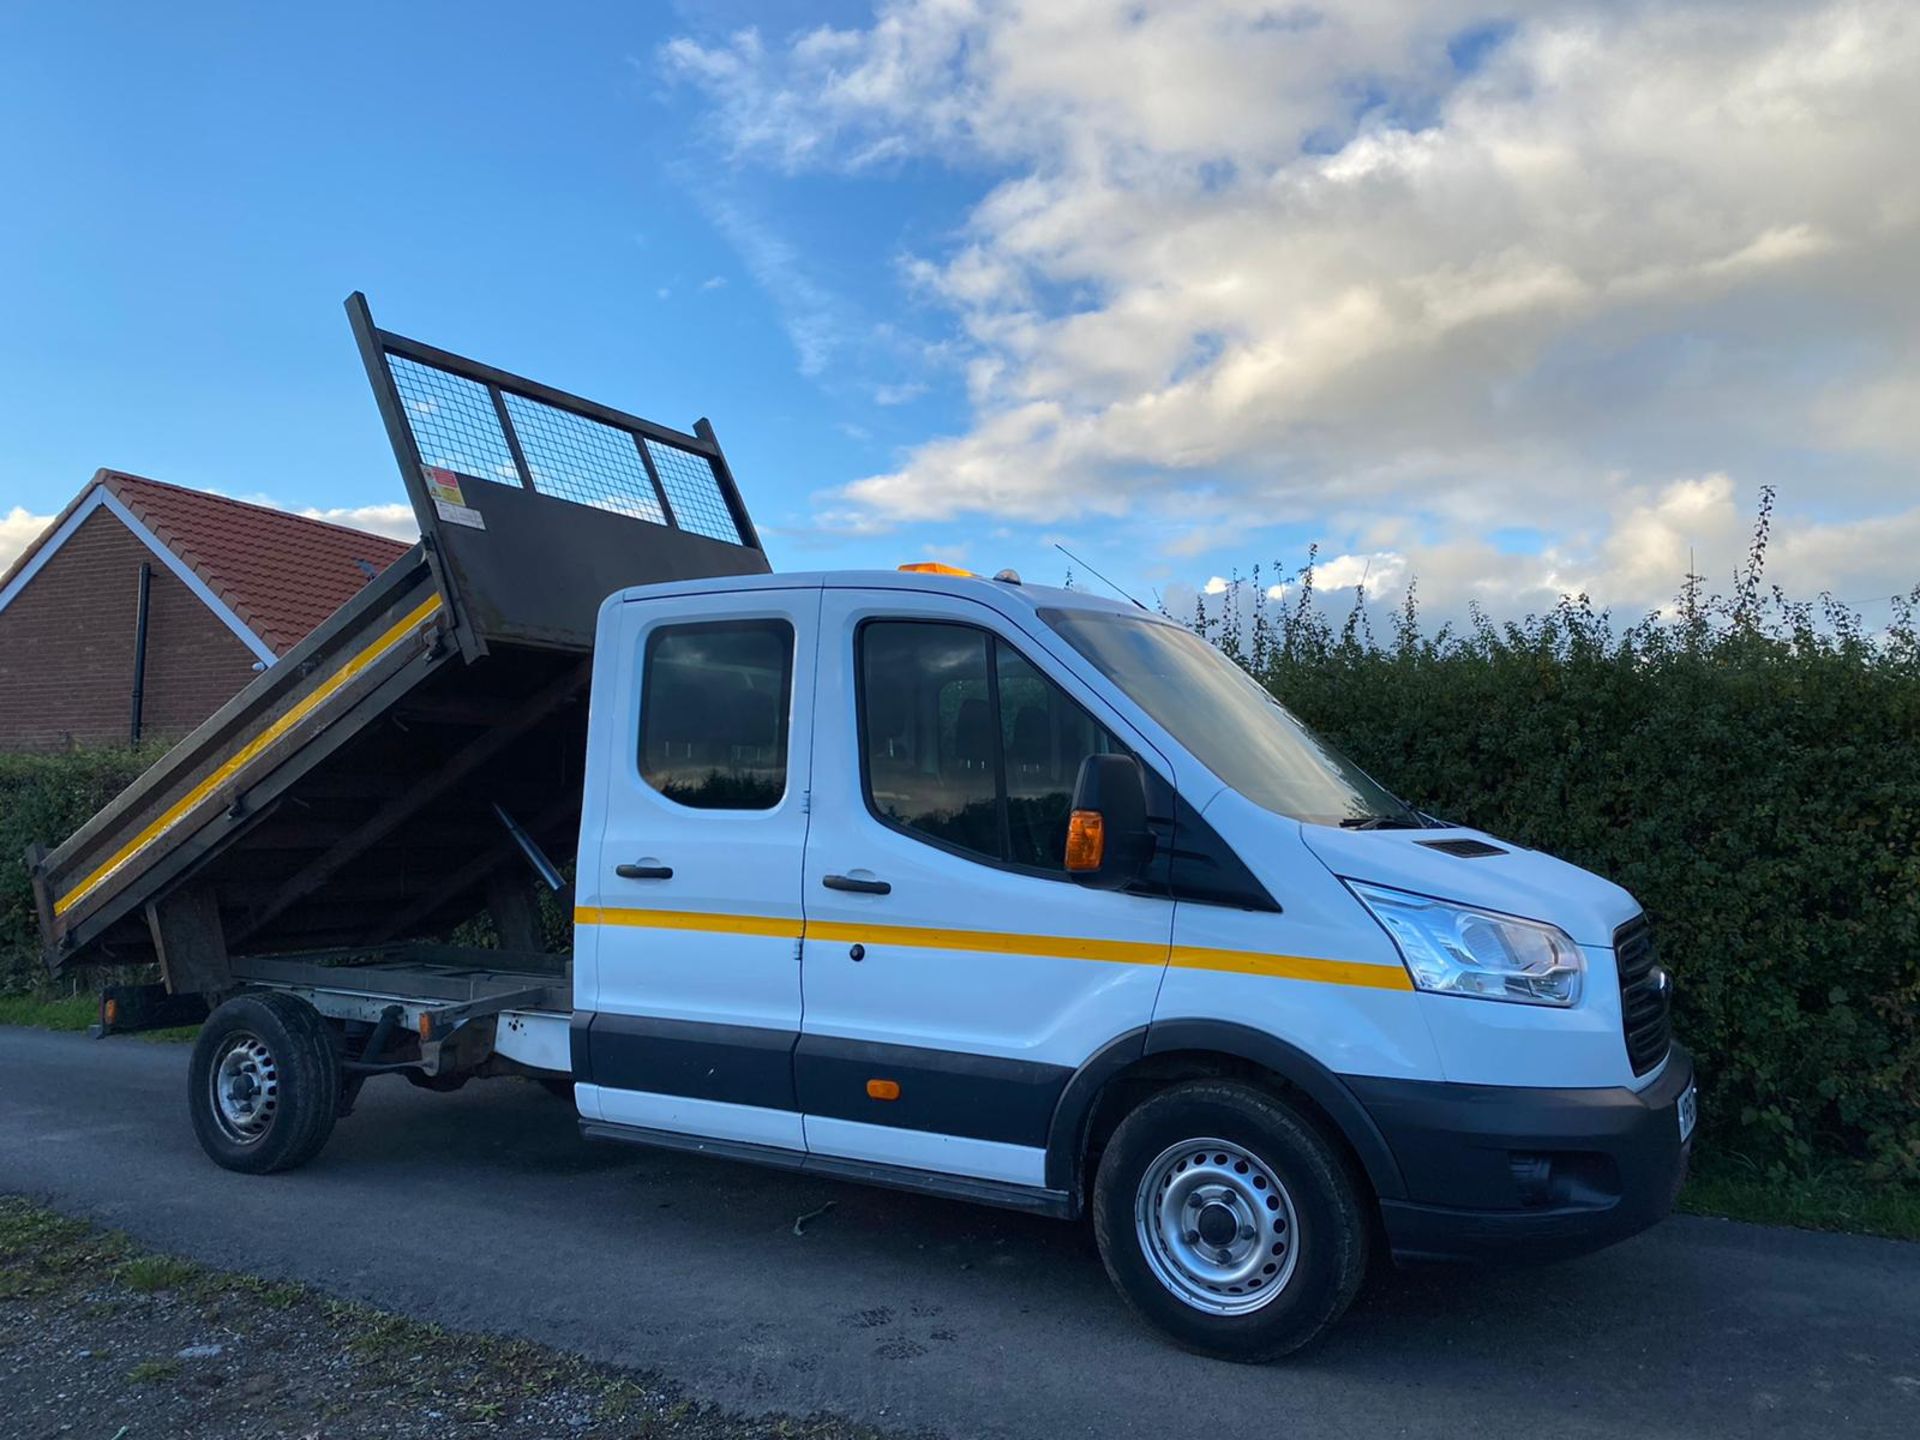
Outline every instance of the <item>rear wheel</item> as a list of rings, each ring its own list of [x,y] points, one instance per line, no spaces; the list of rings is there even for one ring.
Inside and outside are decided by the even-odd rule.
[[[328,1023],[307,1002],[277,992],[240,995],[217,1008],[200,1030],[189,1066],[189,1106],[196,1135],[209,1157],[228,1170],[258,1174],[294,1168],[316,1155],[331,1133],[339,1101],[342,1074]]]
[[[1283,1101],[1250,1085],[1223,1081],[1194,1081],[1172,1087],[1143,1102],[1118,1127],[1104,1152],[1094,1191],[1095,1233],[1108,1274],[1137,1314],[1187,1348],[1220,1358],[1251,1362],[1279,1358],[1317,1340],[1346,1311],[1366,1274],[1369,1233],[1355,1184],[1337,1150],[1312,1122]]]

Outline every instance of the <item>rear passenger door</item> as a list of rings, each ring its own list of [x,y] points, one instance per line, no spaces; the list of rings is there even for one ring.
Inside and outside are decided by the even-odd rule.
[[[583,856],[575,924],[594,931],[578,948],[591,958],[592,1014],[575,1018],[585,1031],[586,1079],[577,1089],[582,1115],[612,1123],[796,1149],[803,1144],[790,1067],[802,1010],[799,968],[817,589],[632,601],[620,629],[615,723],[605,727],[605,822],[596,857]]]
[[[814,802],[805,879],[808,926],[803,965],[805,1016],[794,1068],[810,1152],[1030,1186],[1045,1184],[1045,1149],[1054,1109],[1072,1072],[1109,1043],[1147,1025],[1169,951],[1173,907],[1170,899],[1088,890],[1068,880],[1061,863],[1072,791],[1083,756],[1122,745],[1144,756],[1145,746],[1073,682],[1053,679],[1034,661],[1038,650],[992,608],[932,592],[826,590],[822,605]]]

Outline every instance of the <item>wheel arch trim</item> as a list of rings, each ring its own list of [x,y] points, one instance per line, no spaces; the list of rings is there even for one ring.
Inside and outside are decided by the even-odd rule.
[[[1389,1144],[1367,1110],[1339,1076],[1298,1047],[1265,1032],[1233,1022],[1200,1018],[1175,1018],[1125,1033],[1100,1049],[1072,1075],[1057,1104],[1048,1140],[1046,1184],[1070,1192],[1080,1204],[1086,1191],[1081,1169],[1087,1126],[1105,1086],[1137,1062],[1158,1055],[1187,1052],[1218,1054],[1257,1065],[1300,1091],[1325,1115],[1357,1158],[1378,1200],[1406,1199],[1405,1182]]]

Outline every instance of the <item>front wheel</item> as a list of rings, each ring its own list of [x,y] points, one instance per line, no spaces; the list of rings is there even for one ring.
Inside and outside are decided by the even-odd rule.
[[[202,1026],[189,1065],[189,1107],[196,1135],[209,1157],[226,1169],[255,1174],[291,1169],[311,1159],[330,1137],[339,1104],[341,1079],[338,1056],[327,1022],[305,1001],[276,991],[240,995],[221,1005]]]
[[[1317,1127],[1287,1103],[1248,1084],[1207,1080],[1179,1084],[1150,1097],[1124,1119],[1108,1143],[1097,1175],[1093,1205],[1096,1239],[1110,1277],[1134,1311],[1187,1349],[1245,1363],[1276,1359],[1314,1342],[1344,1314],[1365,1277],[1370,1235],[1354,1181],[1336,1149]]]

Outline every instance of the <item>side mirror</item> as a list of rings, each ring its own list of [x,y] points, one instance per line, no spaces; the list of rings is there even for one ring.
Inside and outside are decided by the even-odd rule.
[[[1140,876],[1152,858],[1155,842],[1148,824],[1145,780],[1139,761],[1126,754],[1094,754],[1084,758],[1075,784],[1065,852],[1065,869],[1079,883],[1093,889],[1120,890]]]

